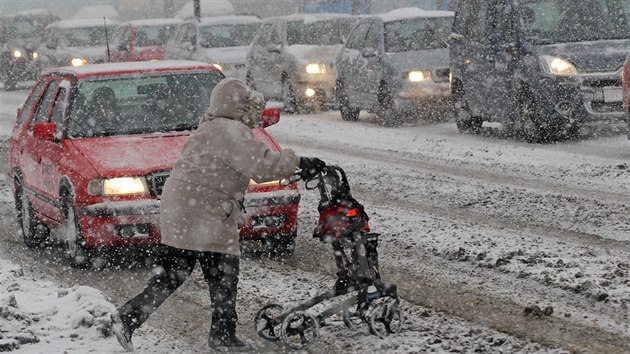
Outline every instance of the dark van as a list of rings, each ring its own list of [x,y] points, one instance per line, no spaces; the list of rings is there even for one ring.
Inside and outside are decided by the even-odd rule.
[[[630,0],[469,0],[459,2],[454,22],[453,33],[450,40],[453,95],[456,103],[457,125],[462,133],[478,133],[484,121],[500,122],[507,130],[535,142],[577,135],[580,126],[586,124],[599,124],[603,121],[623,120],[621,70],[630,46]]]

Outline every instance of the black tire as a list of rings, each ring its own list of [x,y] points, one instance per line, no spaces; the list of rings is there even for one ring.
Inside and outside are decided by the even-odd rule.
[[[540,116],[538,108],[533,96],[530,92],[526,91],[520,94],[518,103],[519,109],[519,122],[520,136],[530,143],[539,143],[544,141],[546,137],[544,129],[540,122]]]
[[[91,254],[85,246],[81,229],[75,210],[73,198],[68,193],[62,197],[62,225],[61,229],[64,240],[66,254],[71,266],[75,268],[85,268],[91,264]]]
[[[41,224],[36,218],[27,195],[23,189],[21,181],[16,179],[15,184],[15,203],[17,214],[17,221],[21,228],[23,239],[23,241],[28,248],[35,248],[41,246],[48,238],[51,230],[45,225]]]
[[[456,124],[458,129],[461,134],[478,134],[482,131],[483,119],[480,117],[473,116],[470,111],[468,104],[465,99],[464,91],[460,84],[454,81],[452,94],[453,102],[453,106]]]
[[[357,121],[359,117],[360,112],[360,108],[351,107],[346,93],[344,85],[342,81],[337,81],[336,88],[337,98],[341,116],[344,121]]]
[[[299,108],[298,99],[296,95],[294,86],[289,79],[285,77],[282,81],[282,102],[284,105],[283,111],[287,113],[298,113]]]
[[[378,116],[380,116],[382,124],[387,127],[398,127],[402,125],[404,120],[402,114],[396,110],[394,106],[394,102],[393,97],[389,88],[386,83],[382,83],[379,88],[378,96],[377,98],[378,104],[378,108],[377,112]]]
[[[289,236],[283,236],[272,239],[270,246],[270,250],[269,253],[270,257],[275,258],[282,258],[291,256],[294,252],[295,248],[295,242],[297,234],[293,234]]]

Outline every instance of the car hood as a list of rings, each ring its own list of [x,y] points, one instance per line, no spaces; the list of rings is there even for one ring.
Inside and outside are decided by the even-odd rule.
[[[170,169],[178,157],[188,134],[175,133],[170,135],[161,134],[130,136],[101,137],[97,138],[73,139],[72,143],[79,152],[84,155],[98,173],[100,175],[105,177],[127,175],[143,175],[156,170]]]
[[[341,45],[329,46],[301,45],[292,45],[286,47],[286,52],[291,55],[297,60],[298,64],[303,64],[305,65],[311,63],[330,64],[334,62],[337,51],[341,48]]]
[[[440,68],[449,68],[449,51],[446,47],[440,49],[436,49],[417,51],[413,51],[393,53],[386,53],[390,63],[391,63],[401,72],[405,72],[415,70],[434,70]]]
[[[106,177],[146,175],[157,170],[170,170],[178,157],[181,150],[190,132],[169,133],[138,135],[133,135],[77,139],[72,140],[72,144],[89,162],[100,176]],[[256,128],[252,130],[255,139],[265,144],[273,151],[280,151],[279,147],[273,138],[262,128]]]
[[[622,67],[626,58],[630,44],[630,40],[603,40],[599,41],[570,43],[564,43],[538,46],[538,54],[556,56],[568,60],[576,66],[578,72],[612,72],[616,71]]]
[[[97,46],[95,47],[67,47],[57,50],[56,52],[58,56],[78,57],[90,59],[93,61],[104,59],[107,48],[104,46]]]
[[[245,64],[249,46],[238,46],[236,47],[214,48],[202,48],[199,52],[199,56],[198,60],[213,64],[215,63],[220,64]]]

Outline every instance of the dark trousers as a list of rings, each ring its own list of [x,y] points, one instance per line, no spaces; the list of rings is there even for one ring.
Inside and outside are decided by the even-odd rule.
[[[132,333],[145,322],[152,313],[189,277],[198,261],[201,267],[205,280],[209,287],[210,295],[213,308],[210,336],[211,340],[216,339],[229,340],[235,336],[237,314],[235,309],[239,271],[239,257],[222,253],[189,251],[170,247],[164,247],[156,251],[156,275],[151,278],[143,292],[142,292],[122,306],[119,310],[120,315],[124,323],[128,326]]]

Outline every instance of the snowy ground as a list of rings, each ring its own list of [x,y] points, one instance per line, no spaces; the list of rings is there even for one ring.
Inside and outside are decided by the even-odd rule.
[[[368,114],[358,122],[342,122],[337,111],[306,115],[286,115],[270,131],[284,147],[291,147],[304,156],[316,156],[346,169],[356,198],[366,206],[373,230],[382,234],[379,248],[385,280],[398,284],[408,316],[403,332],[383,339],[369,335],[365,326],[348,330],[338,318],[333,318],[309,351],[354,353],[380,351],[404,353],[433,351],[442,352],[630,352],[630,206],[630,145],[623,135],[612,132],[587,133],[581,140],[548,145],[533,145],[503,138],[500,130],[490,129],[482,136],[460,136],[452,122],[390,129],[376,125]],[[117,263],[128,266],[81,271],[68,268],[57,246],[37,251],[25,249],[13,221],[12,200],[3,169],[0,179],[0,343],[22,343],[16,352],[122,352],[108,331],[106,312],[141,290],[151,269],[126,260]],[[328,248],[310,237],[316,218],[316,194],[302,189],[299,244],[294,255],[283,262],[256,258],[243,259],[239,298],[239,331],[265,353],[285,350],[255,337],[252,321],[257,308],[271,302],[289,304],[301,301],[333,284],[333,261]],[[210,306],[205,285],[197,272],[142,328],[135,339],[138,352],[205,352]],[[5,141],[16,106],[24,100],[25,92],[0,93],[0,133]],[[552,314],[531,313],[534,306],[554,309]],[[39,343],[26,343],[37,336]],[[1,153],[6,160],[6,144]],[[73,300],[80,295],[85,302]]]

